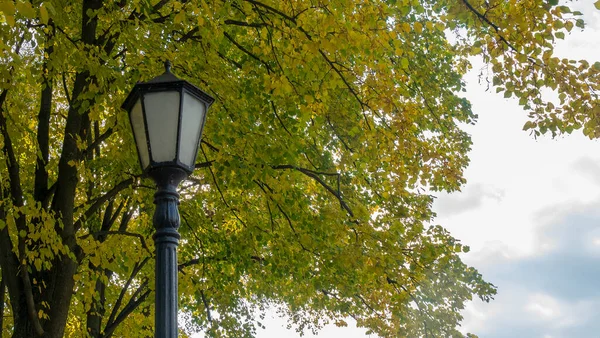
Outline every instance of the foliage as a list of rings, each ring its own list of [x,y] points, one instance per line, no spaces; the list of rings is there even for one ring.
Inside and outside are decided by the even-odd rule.
[[[347,317],[380,336],[459,336],[460,311],[474,295],[488,302],[496,290],[458,256],[469,249],[433,222],[431,191],[460,189],[471,140],[459,126],[477,120],[468,101],[461,96],[470,56],[483,55],[492,85],[531,111],[526,128],[537,134],[569,132],[580,128],[591,137],[599,137],[597,88],[600,64],[554,58],[553,42],[584,25],[576,11],[541,0],[482,0],[262,1],[250,0],[216,1],[135,0],[70,2],[65,0],[0,0],[0,158],[0,265],[10,301],[4,328],[16,337],[152,336],[153,284],[151,221],[153,189],[148,178],[141,177],[126,114],[118,107],[134,83],[156,76],[165,58],[174,62],[174,72],[203,88],[218,100],[209,112],[195,173],[181,188],[180,305],[185,333],[202,330],[209,336],[252,337],[267,308],[276,307],[298,330],[317,329],[329,321],[343,326]],[[559,91],[560,105],[543,97],[544,87]]]

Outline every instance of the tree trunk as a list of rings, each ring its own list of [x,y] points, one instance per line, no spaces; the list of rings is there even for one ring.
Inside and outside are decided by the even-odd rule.
[[[37,336],[32,322],[28,317],[27,305],[26,302],[25,297],[22,293],[18,298],[13,301],[11,296],[11,301],[13,312],[13,320],[14,318],[13,326],[14,330],[11,338],[24,338],[35,337]]]
[[[3,278],[0,273],[0,295],[1,293],[0,302],[0,338],[2,338],[3,334],[3,325],[4,313],[5,293],[5,283],[4,278]]]
[[[98,300],[94,301],[90,309],[87,314],[87,331],[90,336],[94,338],[101,337],[101,326],[102,320],[105,314],[105,290],[106,286],[99,278],[96,282],[95,291],[100,296]]]

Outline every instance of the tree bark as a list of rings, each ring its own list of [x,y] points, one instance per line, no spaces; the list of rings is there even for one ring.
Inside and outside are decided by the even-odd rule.
[[[38,128],[36,136],[40,153],[37,159],[35,173],[34,196],[35,200],[41,202],[45,200],[48,189],[48,172],[46,168],[49,159],[50,119],[52,108],[53,86],[52,76],[48,67],[48,61],[54,51],[52,39],[52,35],[46,34],[46,46],[44,50],[45,59],[42,68],[42,74],[43,80],[40,103],[40,109],[38,115]]]
[[[68,112],[64,135],[62,152],[59,160],[56,190],[52,205],[53,212],[60,220],[60,226],[58,221],[55,229],[60,235],[63,243],[72,252],[77,253],[76,237],[76,230],[74,224],[74,201],[78,179],[78,172],[77,167],[72,165],[71,161],[79,162],[81,155],[81,151],[77,145],[77,136],[88,132],[83,130],[83,116],[89,112],[82,110],[83,104],[82,95],[87,89],[91,81],[89,71],[83,70],[76,74],[71,95],[71,105]],[[63,337],[69,311],[74,285],[73,277],[77,268],[77,262],[67,255],[63,255],[54,259],[53,268],[46,283],[47,287],[42,297],[47,301],[51,308],[50,319],[43,324],[47,337]],[[97,0],[83,1],[82,12],[82,23],[81,40],[88,47],[95,45],[98,17],[89,15],[102,7],[102,1]]]
[[[13,316],[14,322],[13,326],[14,330],[11,338],[16,338],[35,337],[37,336],[32,322],[29,318],[25,298],[24,296],[18,298],[17,302],[11,302],[13,310]],[[18,305],[15,309],[15,303],[18,303]]]
[[[3,334],[3,325],[4,313],[5,293],[5,282],[4,278],[3,278],[0,273],[0,295],[1,293],[0,302],[0,338],[2,338]]]

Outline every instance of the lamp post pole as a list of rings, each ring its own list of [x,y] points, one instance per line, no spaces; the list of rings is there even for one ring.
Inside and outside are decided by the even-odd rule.
[[[155,338],[176,338],[178,333],[177,323],[178,297],[178,277],[177,248],[180,237],[178,230],[180,223],[180,218],[178,210],[179,198],[177,187],[187,175],[182,169],[163,167],[155,170],[150,174],[157,184],[157,190],[154,196],[154,201],[156,208],[153,220],[156,231],[153,237],[155,244],[156,255],[155,268]]]
[[[155,338],[176,338],[178,334],[177,320],[178,304],[178,275],[177,252],[180,236],[178,232],[180,221],[178,209],[179,197],[177,190],[178,184],[190,175],[195,167],[195,162],[208,108],[215,101],[212,97],[187,81],[178,78],[170,72],[170,63],[166,62],[163,74],[148,81],[136,84],[121,107],[128,111],[140,163],[143,172],[153,179],[157,186],[154,201],[156,208],[153,220],[156,231],[153,237],[156,251],[155,270]]]

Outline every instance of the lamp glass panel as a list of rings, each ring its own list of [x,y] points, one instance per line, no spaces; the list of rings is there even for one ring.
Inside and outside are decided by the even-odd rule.
[[[206,108],[204,103],[188,93],[184,91],[183,103],[181,133],[180,140],[179,158],[181,162],[193,168],[204,121],[204,117]]]
[[[131,110],[130,115],[130,119],[139,156],[141,163],[142,169],[145,170],[149,164],[149,156],[148,145],[145,127],[141,101],[139,98]]]
[[[177,137],[177,131],[179,120],[180,93],[176,91],[166,91],[164,92],[153,92],[144,94],[144,106],[149,136],[151,157],[153,161],[158,163],[174,161],[176,157]]]

